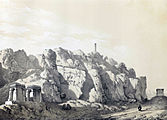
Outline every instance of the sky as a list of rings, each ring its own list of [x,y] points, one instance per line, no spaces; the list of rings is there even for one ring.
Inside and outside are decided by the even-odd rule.
[[[167,91],[167,54],[167,4],[167,0],[0,0],[0,49],[13,48],[14,50],[23,49],[29,54],[36,54],[41,53],[44,49],[61,47],[66,49],[73,50],[81,49],[85,52],[89,52],[94,51],[94,43],[97,43],[97,51],[104,55],[111,57],[120,62],[124,62],[128,67],[132,67],[136,70],[137,76],[147,76],[147,82],[148,90],[155,91],[156,88],[165,88]]]

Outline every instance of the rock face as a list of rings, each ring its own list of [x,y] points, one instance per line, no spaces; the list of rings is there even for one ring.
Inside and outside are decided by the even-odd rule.
[[[33,73],[37,71],[37,70],[41,68],[39,65],[37,58],[34,56],[27,56],[26,52],[23,50],[14,51],[11,49],[0,50],[0,94],[0,103],[4,103],[5,99],[6,101],[8,97],[8,88],[9,84],[21,78],[25,78],[29,76]]]
[[[70,89],[75,93],[77,98],[85,100],[89,100],[91,102],[100,102],[104,103],[114,101],[129,101],[133,100],[133,101],[137,100],[141,101],[145,99],[146,99],[146,77],[141,77],[137,78],[135,72],[133,68],[127,69],[124,63],[119,63],[121,64],[117,65],[117,62],[112,59],[106,58],[108,57],[104,57],[98,53],[91,53],[87,55],[85,54],[81,51],[73,52],[65,50],[61,48],[60,48],[53,50],[56,52],[57,56],[57,62],[58,70],[65,78],[69,84],[70,85]]]
[[[146,93],[146,77],[136,77],[136,74],[133,68],[127,69],[126,65],[123,63],[118,64],[114,59],[102,56],[98,52],[86,54],[80,50],[73,52],[60,48],[58,48],[53,50],[49,49],[44,51],[44,53],[36,56],[27,56],[25,52],[21,50],[15,52],[11,49],[8,49],[0,51],[0,64],[1,62],[0,71],[0,87],[4,87],[3,86],[17,80],[17,82],[27,85],[38,85],[42,87],[43,100],[50,102],[60,102],[73,99],[79,99],[87,101],[94,102],[109,103],[113,101],[141,101],[147,98]],[[66,97],[62,97],[64,94]]]
[[[6,82],[10,83],[11,82],[15,81],[20,78],[25,76],[24,75],[26,74],[27,70],[34,69],[39,69],[40,67],[38,61],[35,56],[27,56],[26,52],[23,50],[19,50],[15,52],[11,49],[7,49],[0,51],[0,62],[2,67],[1,70],[2,70],[1,74],[3,74],[3,79],[7,81]]]

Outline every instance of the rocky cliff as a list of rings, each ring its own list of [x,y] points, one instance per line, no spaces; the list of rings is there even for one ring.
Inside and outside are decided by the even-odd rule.
[[[137,77],[133,68],[127,69],[126,65],[123,63],[118,64],[116,61],[111,58],[105,57],[98,53],[99,52],[86,54],[80,50],[73,52],[60,48],[58,48],[53,50],[49,49],[44,51],[42,54],[35,56],[28,56],[24,50],[13,51],[12,49],[7,49],[0,51],[0,92],[6,90],[8,85],[15,81],[26,85],[40,85],[42,89],[43,99],[44,101],[53,102],[60,102],[73,99],[79,99],[92,102],[110,103],[114,101],[128,101],[130,102],[138,100],[139,101],[146,99],[146,77]],[[7,99],[8,93],[7,92],[3,93],[7,96],[0,99],[2,103]]]

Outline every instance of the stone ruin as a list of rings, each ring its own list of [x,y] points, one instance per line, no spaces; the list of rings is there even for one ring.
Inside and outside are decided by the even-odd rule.
[[[26,92],[26,101],[31,101],[38,102],[42,102],[41,91],[41,87],[40,86],[32,85],[33,86],[28,86]]]
[[[42,102],[41,89],[41,87],[36,85],[27,86],[27,88],[25,87],[26,86],[18,83],[15,83],[10,85],[9,94],[8,101],[5,102],[5,104],[10,105],[13,103],[11,102],[26,102],[30,101],[37,102]]]
[[[156,89],[156,96],[164,96],[164,89]]]

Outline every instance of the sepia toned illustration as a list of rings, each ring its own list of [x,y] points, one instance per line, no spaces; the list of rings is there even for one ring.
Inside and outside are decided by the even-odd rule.
[[[167,120],[167,114],[167,59],[166,55],[167,49],[166,33],[167,29],[167,1],[163,0],[69,0],[0,0],[0,120]]]

